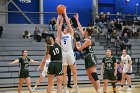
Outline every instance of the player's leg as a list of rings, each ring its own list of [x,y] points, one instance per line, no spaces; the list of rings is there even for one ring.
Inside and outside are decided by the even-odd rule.
[[[113,90],[114,93],[116,93],[116,81],[114,80],[112,80],[111,83]]]
[[[30,77],[28,77],[24,80],[26,81],[29,92],[32,93],[31,82],[31,81]]]
[[[104,82],[103,89],[103,93],[107,93],[107,89],[108,81],[109,80],[105,79],[102,81]]]
[[[77,68],[76,64],[72,65],[69,65],[73,75],[74,86],[77,86]]]
[[[62,84],[63,76],[62,75],[58,75],[57,77],[56,75],[57,81],[57,93],[62,93]]]
[[[68,63],[72,72],[73,76],[74,86],[77,87],[77,67],[75,61],[74,52],[73,51],[69,51],[68,54]]]
[[[117,90],[122,90],[123,86],[124,86],[124,82],[126,78],[126,73],[122,73],[122,74],[121,87]]]
[[[93,85],[96,91],[97,91],[97,88],[93,78],[90,72],[90,70],[86,69],[86,72],[90,81]]]
[[[39,78],[36,82],[35,87],[34,85],[33,91],[35,91],[38,85],[43,79],[44,77],[43,78],[42,73],[40,73],[40,77]]]
[[[94,81],[95,85],[97,89],[97,93],[101,93],[100,84],[100,83],[96,70],[96,66],[91,66],[89,69],[89,70]]]
[[[21,93],[22,86],[24,81],[24,78],[19,78],[18,91],[18,93]]]
[[[47,93],[51,93],[52,88],[53,84],[54,75],[48,75],[48,82]]]
[[[131,74],[129,72],[127,75],[126,73],[126,77],[128,84],[128,89],[126,90],[131,90]]]

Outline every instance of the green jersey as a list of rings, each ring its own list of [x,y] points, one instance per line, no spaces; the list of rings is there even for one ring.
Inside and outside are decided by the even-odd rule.
[[[104,62],[104,70],[107,71],[114,71],[115,69],[114,63],[116,63],[116,59],[112,56],[110,57],[104,57],[102,61],[103,64]]]
[[[20,67],[20,71],[29,71],[28,66],[29,68],[29,64],[30,60],[27,56],[26,58],[20,57],[19,59],[18,57]]]
[[[51,61],[61,61],[62,63],[62,51],[60,46],[56,43],[55,42],[53,46],[49,46],[49,53],[51,56]]]

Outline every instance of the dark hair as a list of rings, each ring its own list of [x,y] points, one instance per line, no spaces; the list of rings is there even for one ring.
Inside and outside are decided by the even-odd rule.
[[[94,29],[90,27],[87,27],[86,30],[87,33],[88,31],[88,35],[90,36],[94,33],[93,32]]]
[[[45,39],[46,44],[51,44],[50,37],[51,36],[47,36]]]
[[[25,53],[23,52],[28,50],[22,50],[22,54]]]
[[[113,55],[113,53],[111,49],[109,48],[105,51],[110,50],[111,51],[111,55]]]

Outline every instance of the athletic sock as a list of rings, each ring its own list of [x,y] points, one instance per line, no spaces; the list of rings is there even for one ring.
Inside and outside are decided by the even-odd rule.
[[[101,93],[101,89],[97,89],[97,93]]]

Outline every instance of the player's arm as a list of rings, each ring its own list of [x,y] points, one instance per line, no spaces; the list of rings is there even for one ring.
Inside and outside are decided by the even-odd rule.
[[[8,64],[14,64],[19,63],[19,59],[16,59],[16,60]]]
[[[114,74],[116,77],[117,73],[118,65],[116,61],[116,58],[114,64],[115,72]]]
[[[80,51],[81,51],[90,45],[91,45],[91,41],[92,40],[88,39],[82,44],[84,45],[80,45],[80,42],[76,42],[76,48]]]
[[[132,60],[130,56],[128,56],[129,65],[129,69],[132,65]]]
[[[64,15],[66,22],[67,25],[70,33],[72,37],[74,34],[74,32],[69,19],[67,15],[66,8],[64,10]]]
[[[120,66],[120,72],[122,72],[123,66],[123,61],[121,59]]]
[[[59,44],[60,44],[61,34],[62,36],[61,28],[62,30],[63,20],[64,20],[62,16],[63,15],[58,14],[56,25],[57,25],[57,36],[55,42]]]
[[[83,34],[81,35],[84,35],[83,27],[81,25],[79,21],[79,17],[78,13],[73,17],[75,17],[78,27],[79,31]]]
[[[32,59],[30,59],[30,62],[34,64],[38,64],[39,62]]]
[[[50,59],[49,58],[48,55],[45,55],[40,64],[37,70],[41,69],[40,68],[44,69],[45,64],[46,60]]]
[[[101,66],[101,76],[103,79],[104,67],[104,60],[105,62],[104,58],[103,58]]]

